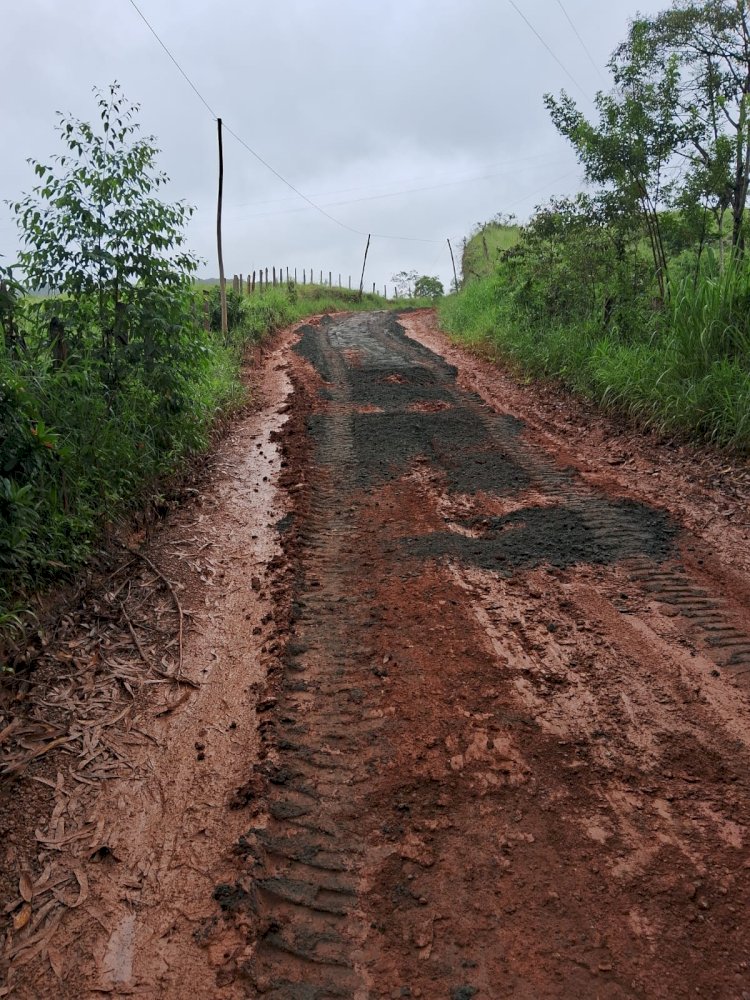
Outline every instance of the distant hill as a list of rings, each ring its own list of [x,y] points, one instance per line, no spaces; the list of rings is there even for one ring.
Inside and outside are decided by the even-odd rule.
[[[499,254],[515,245],[519,240],[520,229],[518,225],[495,221],[491,221],[477,228],[466,244],[462,259],[462,272],[465,283],[488,276],[494,271]]]

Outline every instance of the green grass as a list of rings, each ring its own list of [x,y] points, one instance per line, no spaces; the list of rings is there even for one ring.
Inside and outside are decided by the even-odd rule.
[[[665,435],[680,435],[745,454],[750,453],[750,349],[745,332],[750,292],[749,278],[704,278],[695,285],[687,280],[674,292],[668,311],[659,321],[650,340],[630,344],[603,330],[599,322],[532,324],[515,308],[501,272],[468,284],[462,292],[444,300],[440,307],[441,324],[457,341],[511,363],[525,376],[554,378],[607,409],[624,415]]]
[[[467,285],[479,279],[489,277],[497,267],[499,255],[517,244],[521,231],[519,226],[490,222],[473,234],[467,242],[462,259],[462,272]]]

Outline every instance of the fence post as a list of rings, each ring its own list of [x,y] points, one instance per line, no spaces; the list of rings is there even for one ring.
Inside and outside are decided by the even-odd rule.
[[[240,273],[239,278],[239,294],[242,295],[244,291],[244,280],[243,275],[244,274]]]
[[[233,277],[233,291],[237,296],[239,293],[239,280],[238,275],[234,274]]]
[[[376,284],[377,283],[373,282],[373,290],[372,294],[375,295],[376,293]]]
[[[351,275],[349,275],[348,282],[348,287],[351,292]]]
[[[323,273],[321,268],[320,275],[320,285],[323,286]]]
[[[297,282],[297,269],[295,266],[294,271],[294,279],[295,285]]]
[[[269,270],[266,266],[265,271],[265,279],[264,277],[265,283],[266,289],[267,289],[269,281]]]

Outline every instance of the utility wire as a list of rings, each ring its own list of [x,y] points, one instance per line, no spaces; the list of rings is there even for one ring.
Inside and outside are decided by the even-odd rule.
[[[135,0],[129,0],[131,5],[142,19],[152,34],[196,95],[208,110],[214,120],[218,117],[196,86],[163,41],[135,2]]]
[[[326,207],[331,207],[349,205],[397,197],[410,194],[430,192],[460,185],[502,177],[506,177],[510,175],[506,172],[481,175],[456,181],[445,182],[435,185],[403,189],[395,191],[353,199],[346,199],[328,203]],[[249,219],[273,217],[297,213],[301,211],[306,211],[305,207],[277,209],[269,212],[255,212],[242,217]],[[232,211],[249,206],[230,206]],[[551,165],[561,165],[564,161],[558,161]],[[255,203],[262,207],[262,203]]]
[[[289,181],[242,138],[223,122],[226,131],[259,162],[299,197],[320,214],[341,228],[358,236],[369,236],[367,232],[351,227],[324,210]],[[129,0],[131,5],[141,18],[164,51],[188,84],[209,112],[215,121],[218,117],[215,112],[147,19],[134,0]],[[415,237],[399,236],[392,236],[381,234],[371,234],[382,239],[401,240],[413,242],[421,242],[437,244],[440,240],[428,240]]]
[[[563,0],[557,0],[559,6],[592,65],[603,82],[607,82],[598,63],[594,59],[589,49],[562,1]]]
[[[509,0],[510,4],[545,48],[567,76],[584,96],[589,100],[589,96],[584,89],[573,76],[535,27],[515,2],[515,0]]]

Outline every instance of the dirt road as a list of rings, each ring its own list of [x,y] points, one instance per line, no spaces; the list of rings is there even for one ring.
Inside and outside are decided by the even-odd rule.
[[[71,870],[84,874],[87,902],[62,914],[54,945],[10,978],[16,996],[268,997],[272,1000],[571,998],[750,998],[750,723],[750,530],[742,500],[717,461],[715,483],[701,480],[700,464],[593,418],[586,427],[550,396],[540,401],[506,375],[449,347],[425,312],[401,319],[381,313],[323,319],[281,339],[259,376],[266,406],[236,428],[200,513],[184,509],[167,527],[154,556],[212,550],[211,580],[186,570],[183,598],[208,610],[186,642],[185,676],[199,686],[179,704],[164,692],[166,708],[140,702],[142,743],[133,753],[131,774],[99,792],[90,810],[111,829],[107,858],[79,855]]]

